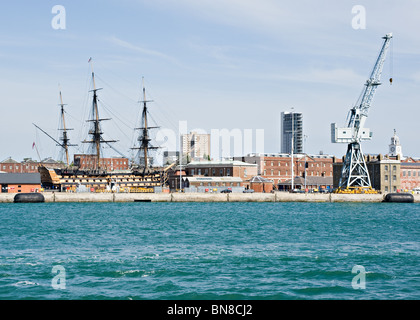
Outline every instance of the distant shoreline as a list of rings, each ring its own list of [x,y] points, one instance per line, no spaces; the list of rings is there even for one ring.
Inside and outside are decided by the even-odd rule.
[[[208,193],[60,193],[62,192],[54,193],[43,193],[46,202],[143,202],[325,202],[329,203],[338,202],[382,202],[386,194],[336,194],[332,193],[324,194],[318,194],[312,193],[304,194],[283,192],[265,193],[229,193],[225,194],[217,193],[218,194]],[[0,203],[9,203],[14,201],[15,193],[0,194]],[[414,194],[414,202],[420,202],[420,194]]]

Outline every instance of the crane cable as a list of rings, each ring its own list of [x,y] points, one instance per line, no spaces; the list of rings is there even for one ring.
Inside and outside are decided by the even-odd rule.
[[[393,79],[393,42],[395,41],[391,41],[390,56],[390,76],[389,80],[391,86],[392,85]]]

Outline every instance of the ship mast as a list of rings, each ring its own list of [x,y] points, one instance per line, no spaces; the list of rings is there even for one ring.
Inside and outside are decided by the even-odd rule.
[[[148,152],[150,150],[158,149],[158,147],[155,147],[150,144],[149,129],[159,128],[157,127],[152,127],[148,126],[147,113],[148,113],[147,108],[147,103],[153,100],[146,100],[146,93],[144,83],[144,77],[142,77],[142,84],[143,100],[139,102],[143,102],[142,118],[142,122],[141,127],[134,129],[140,130],[140,134],[137,140],[139,143],[139,147],[130,148],[135,150],[139,150],[138,155],[138,162],[141,166],[141,150],[143,150],[144,164],[143,173],[149,172],[150,168]]]
[[[66,160],[67,167],[69,167],[69,154],[68,147],[71,146],[77,146],[73,144],[69,144],[69,140],[67,133],[68,130],[74,130],[72,129],[66,128],[65,118],[64,113],[65,113],[64,109],[65,103],[64,105],[62,95],[61,88],[59,92],[60,98],[60,102],[59,106],[61,107],[61,113],[62,129],[58,129],[63,131],[62,136],[60,139],[62,141],[61,145],[65,152]]]
[[[66,104],[63,103],[62,93],[61,92],[61,87],[59,91],[60,98],[60,102],[62,102],[58,105],[62,108],[61,109],[60,119],[62,123],[62,128],[57,129],[63,131],[62,135],[59,139],[61,142],[58,141],[45,131],[35,124],[33,123],[34,126],[46,135],[55,142],[56,142],[58,147],[59,145],[64,150],[66,158],[66,163],[68,168],[69,166],[69,154],[68,147],[73,146],[78,146],[75,144],[70,144],[69,142],[70,140],[67,134],[68,129],[69,130],[74,130],[72,129],[66,128],[64,112],[65,114],[64,107]],[[60,155],[61,157],[61,152]]]
[[[101,169],[100,163],[101,155],[100,153],[101,149],[101,143],[109,143],[116,142],[116,140],[104,140],[102,137],[103,132],[101,130],[100,126],[100,122],[106,120],[111,120],[109,119],[101,119],[99,116],[97,91],[103,88],[96,88],[94,71],[93,70],[93,62],[91,57],[88,62],[90,63],[91,67],[92,78],[93,86],[93,90],[90,90],[93,92],[92,111],[92,119],[86,121],[88,122],[92,122],[91,129],[88,131],[91,136],[91,140],[85,140],[81,143],[87,143],[91,144],[95,147],[96,155],[96,160],[95,169]]]

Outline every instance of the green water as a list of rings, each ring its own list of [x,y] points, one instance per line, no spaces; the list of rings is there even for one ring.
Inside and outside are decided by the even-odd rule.
[[[0,204],[0,299],[420,299],[420,244],[420,204],[368,203],[64,203],[21,204]],[[365,272],[352,274],[352,268],[357,265],[362,266]],[[364,279],[352,286],[352,278],[363,275]],[[55,265],[62,269],[62,273],[52,272]],[[356,288],[363,280],[364,288]]]

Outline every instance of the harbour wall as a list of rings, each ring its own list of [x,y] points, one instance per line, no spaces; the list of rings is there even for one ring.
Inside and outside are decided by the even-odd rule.
[[[282,192],[268,193],[232,193],[228,194],[216,193],[142,193],[47,193],[43,193],[46,202],[143,202],[382,202],[386,194],[333,194],[335,193],[324,194],[310,193],[306,194]],[[0,203],[9,202],[13,202],[16,194],[8,193],[0,194]],[[414,194],[414,202],[420,202],[420,194]]]

